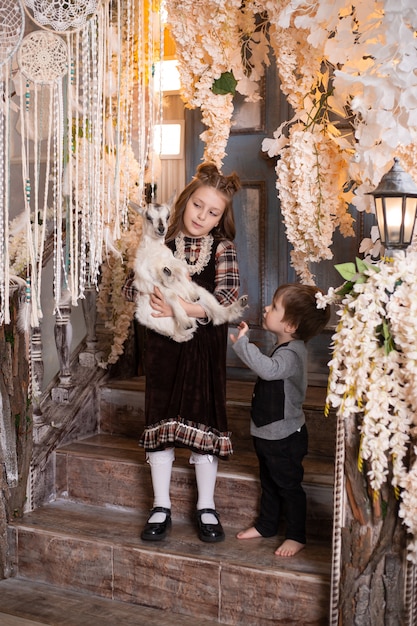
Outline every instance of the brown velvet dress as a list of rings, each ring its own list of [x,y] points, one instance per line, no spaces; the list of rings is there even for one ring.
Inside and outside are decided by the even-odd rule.
[[[216,326],[209,324],[200,324],[192,339],[188,342],[178,343],[149,329],[147,331],[145,354],[145,371],[146,381],[145,408],[146,426],[140,442],[146,451],[155,451],[170,447],[186,447],[198,453],[226,458],[232,453],[231,434],[227,427],[226,404],[226,357],[228,330],[228,324]],[[215,286],[215,264],[216,244],[214,244],[209,262],[200,274],[194,274],[191,278],[213,294]]]

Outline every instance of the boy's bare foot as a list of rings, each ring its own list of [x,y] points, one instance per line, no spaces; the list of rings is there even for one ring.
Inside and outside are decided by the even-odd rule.
[[[241,531],[236,535],[238,539],[247,539],[258,538],[262,536],[256,529],[255,527],[251,527],[247,529],[242,531]]]
[[[295,541],[296,540],[287,539],[279,546],[275,552],[275,555],[283,557],[290,557],[295,555],[305,547],[305,544]]]

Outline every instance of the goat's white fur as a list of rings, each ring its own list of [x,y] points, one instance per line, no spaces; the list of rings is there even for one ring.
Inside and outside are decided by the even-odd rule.
[[[135,316],[141,324],[171,338],[177,342],[184,342],[191,339],[197,327],[197,319],[188,316],[178,300],[178,296],[189,303],[198,302],[204,309],[207,317],[215,325],[221,324],[239,319],[247,305],[247,297],[243,296],[229,306],[222,306],[212,293],[190,280],[187,263],[173,256],[172,251],[164,244],[173,197],[167,204],[150,203],[142,207],[130,201],[130,205],[142,215],[143,221],[142,237],[136,253],[134,269],[135,277],[133,285],[139,293],[136,300]],[[155,286],[159,287],[166,301],[172,308],[175,317],[152,317],[153,310],[150,304],[150,296],[154,291]]]

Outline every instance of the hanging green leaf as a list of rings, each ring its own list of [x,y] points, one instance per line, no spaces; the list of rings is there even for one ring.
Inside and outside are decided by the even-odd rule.
[[[393,337],[390,330],[389,324],[384,320],[380,325],[375,328],[376,332],[380,339],[381,346],[383,346],[385,354],[388,355],[392,351],[396,349]]]
[[[352,262],[346,262],[348,263],[339,264],[335,265],[335,268],[344,279],[348,281],[354,282],[355,276],[356,278],[357,270],[356,265]]]
[[[377,266],[371,265],[367,263],[360,258],[356,257],[356,263],[350,262],[335,265],[335,268],[344,279],[350,283],[356,283],[361,284],[367,281],[369,275],[365,273],[371,270],[380,272],[380,270]]]
[[[338,296],[343,298],[346,295],[350,293],[353,289],[355,283],[351,281],[347,281],[335,292]]]
[[[380,268],[378,266],[367,263],[361,259],[357,257],[356,258],[356,262],[357,268],[359,273],[363,274],[367,271],[371,270],[373,271],[380,272]]]
[[[237,82],[232,72],[223,72],[219,78],[214,80],[212,87],[212,92],[217,95],[225,95],[229,93],[234,95],[235,94]]]

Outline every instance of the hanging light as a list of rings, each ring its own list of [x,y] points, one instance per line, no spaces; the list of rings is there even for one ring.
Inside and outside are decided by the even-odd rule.
[[[376,189],[369,194],[374,197],[376,217],[380,235],[381,243],[388,249],[406,249],[412,241],[414,230],[417,207],[417,187],[412,178],[401,166],[398,158],[394,158],[394,165],[382,178]]]

